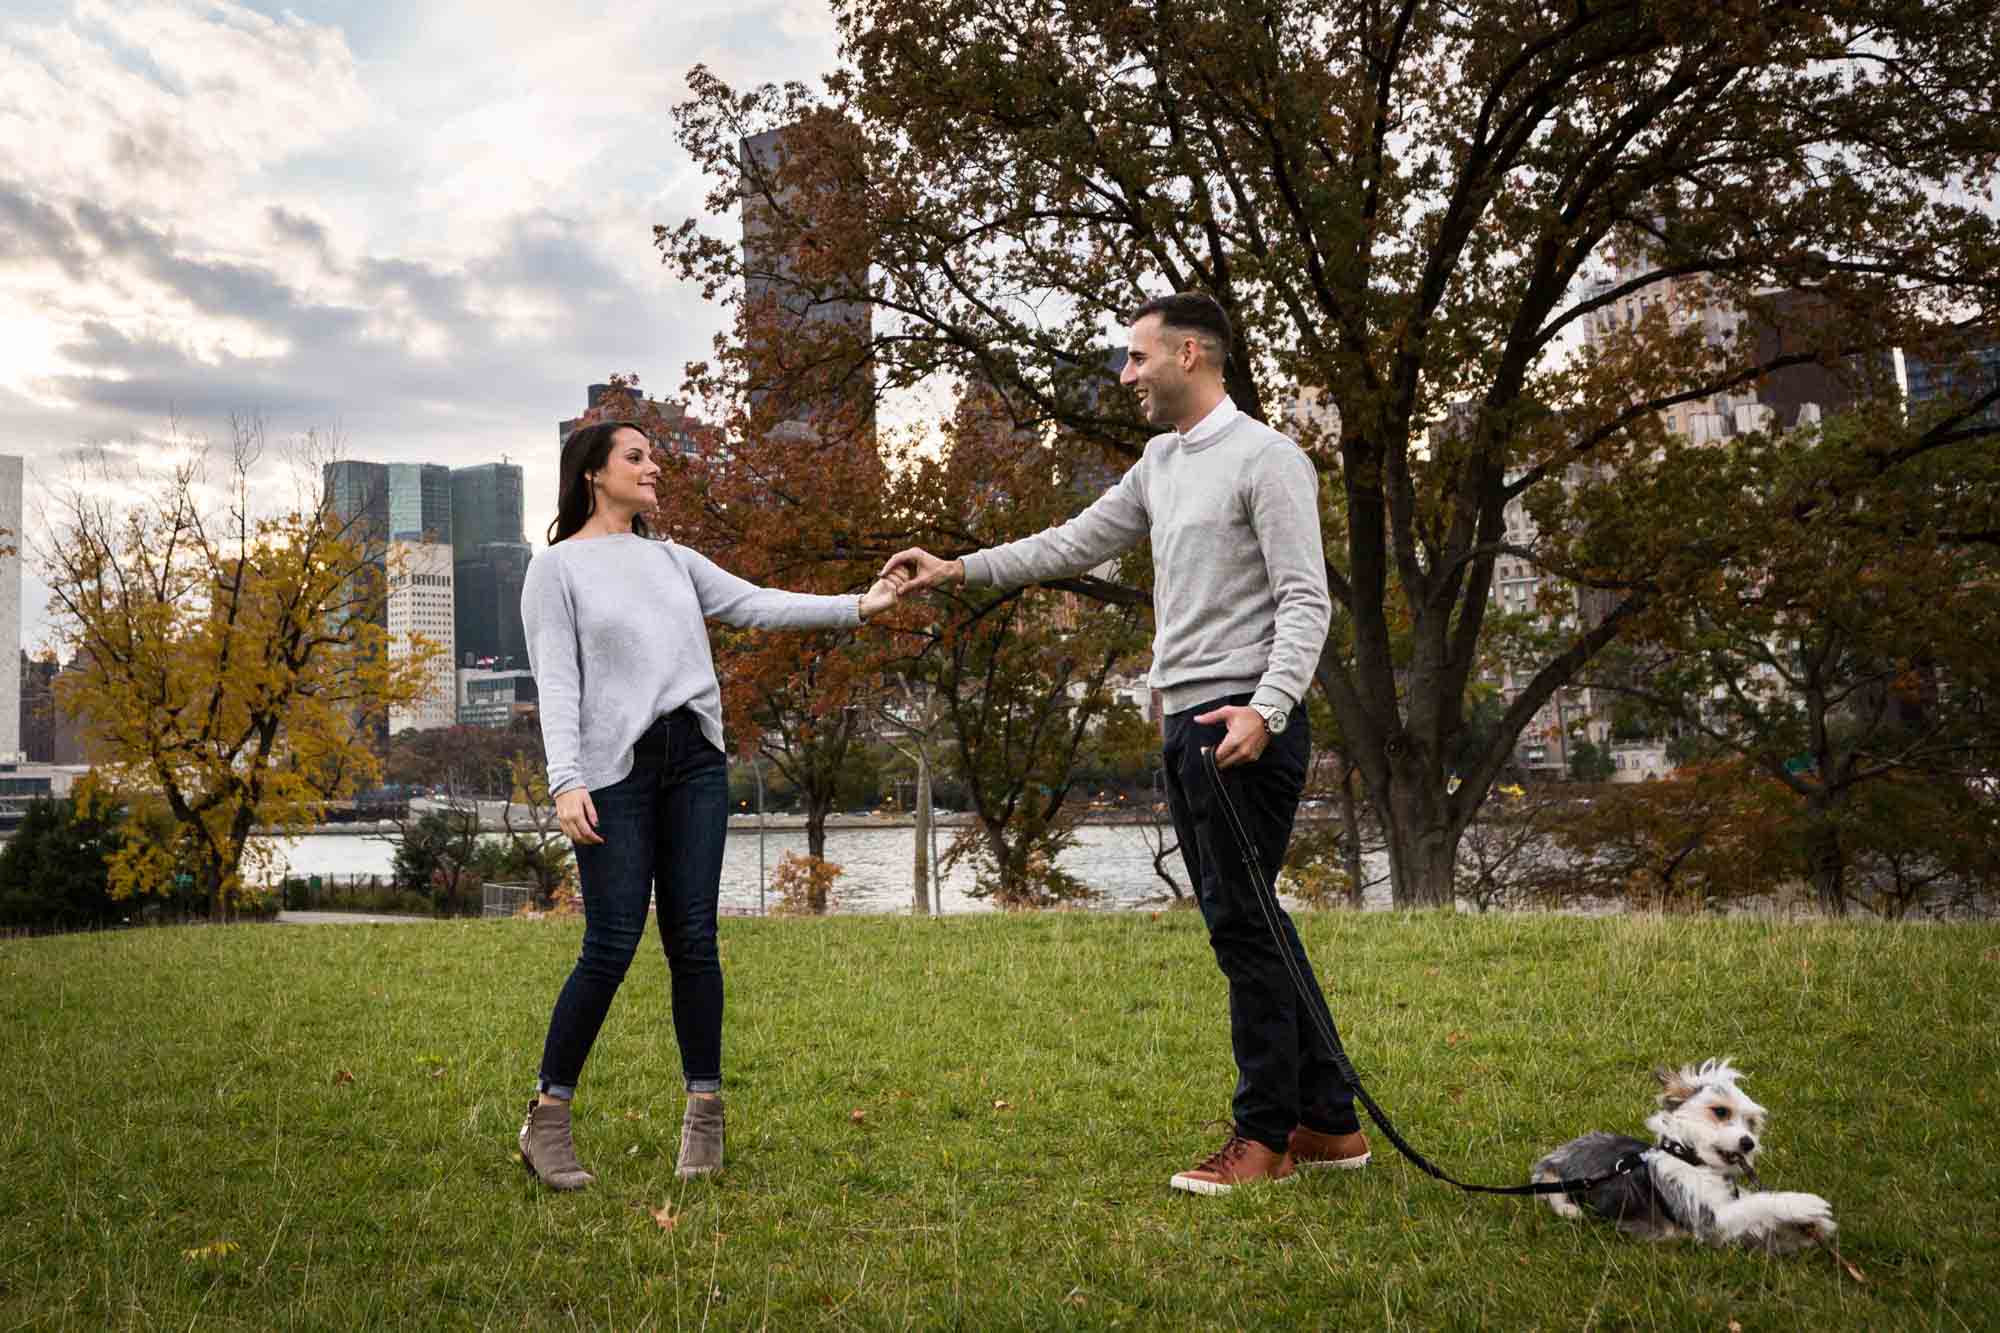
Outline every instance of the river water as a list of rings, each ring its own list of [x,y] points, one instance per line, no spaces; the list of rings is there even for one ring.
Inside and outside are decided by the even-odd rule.
[[[1078,829],[1078,844],[1058,857],[1058,865],[1098,892],[1088,906],[1109,910],[1154,908],[1172,901],[1172,890],[1152,872],[1157,829],[1136,825],[1087,825]],[[826,857],[844,869],[834,887],[835,911],[845,913],[908,912],[913,904],[913,828],[904,827],[828,829]],[[394,844],[380,837],[342,833],[311,835],[278,843],[280,862],[273,871],[301,876],[390,874]],[[756,828],[733,826],[726,844],[720,900],[725,911],[759,912],[760,840]],[[969,896],[975,880],[971,864],[962,861],[944,878],[941,907],[947,913],[990,911],[989,903]],[[771,830],[764,834],[762,856],[766,884],[785,853],[806,854],[806,837],[803,829]],[[1186,893],[1186,873],[1177,852],[1166,863]],[[1370,891],[1370,907],[1387,907],[1388,889],[1386,883]],[[941,851],[958,830],[940,828],[937,841]],[[766,905],[776,902],[767,887]]]

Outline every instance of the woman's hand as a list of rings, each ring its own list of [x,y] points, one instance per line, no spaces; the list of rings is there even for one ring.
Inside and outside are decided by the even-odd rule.
[[[879,577],[859,601],[859,616],[864,622],[893,607],[897,602],[904,579],[899,575]]]
[[[588,791],[581,786],[561,793],[555,798],[556,813],[562,832],[578,845],[600,845],[605,841],[596,831],[597,816]]]

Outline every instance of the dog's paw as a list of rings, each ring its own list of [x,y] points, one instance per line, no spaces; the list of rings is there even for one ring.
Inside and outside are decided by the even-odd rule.
[[[1757,1229],[1766,1248],[1775,1253],[1792,1253],[1816,1243],[1831,1242],[1837,1231],[1830,1203],[1818,1195],[1800,1192],[1776,1192],[1757,1196],[1766,1224]]]
[[[1786,1207],[1780,1217],[1784,1225],[1813,1239],[1830,1240],[1838,1232],[1830,1203],[1822,1197],[1808,1193],[1796,1193],[1786,1196]]]

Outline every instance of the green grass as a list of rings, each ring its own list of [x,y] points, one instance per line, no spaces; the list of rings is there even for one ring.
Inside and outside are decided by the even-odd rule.
[[[1301,918],[1361,1072],[1413,1143],[1467,1179],[1511,1183],[1548,1147],[1590,1128],[1637,1130],[1651,1099],[1650,1065],[1731,1053],[1774,1118],[1764,1181],[1830,1197],[1860,1284],[1820,1251],[1784,1258],[1632,1242],[1525,1201],[1464,1195],[1421,1176],[1376,1136],[1376,1165],[1210,1200],[1170,1194],[1165,1178],[1214,1145],[1232,1085],[1221,984],[1193,915],[724,921],[731,1168],[718,1180],[681,1184],[672,1175],[681,1094],[658,951],[642,954],[594,1055],[577,1108],[580,1149],[601,1180],[580,1196],[543,1192],[520,1169],[513,1146],[551,1001],[578,943],[574,922],[187,928],[0,943],[7,1117],[0,1152],[0,1326],[1016,1327],[1991,1328],[2000,1305],[1993,1141],[2000,933],[1991,927],[1795,926],[1742,921],[1349,915]]]

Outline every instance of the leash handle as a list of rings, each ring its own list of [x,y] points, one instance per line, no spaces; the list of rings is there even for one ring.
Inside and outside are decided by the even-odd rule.
[[[1328,1049],[1334,1067],[1385,1136],[1403,1156],[1432,1177],[1466,1191],[1505,1195],[1578,1194],[1637,1169],[1644,1159],[1638,1151],[1621,1156],[1607,1172],[1588,1178],[1499,1186],[1462,1182],[1431,1162],[1405,1140],[1362,1083],[1342,1043],[1323,992],[1306,978],[1285,939],[1278,915],[1283,911],[1273,887],[1266,882],[1252,841],[1227,790],[1212,746],[1199,747],[1200,758],[1247,872],[1258,905],[1303,1006]]]

